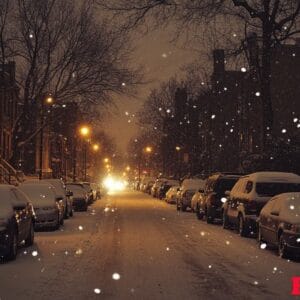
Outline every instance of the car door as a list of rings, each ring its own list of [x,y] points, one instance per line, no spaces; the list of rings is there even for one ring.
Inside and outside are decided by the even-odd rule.
[[[242,189],[244,185],[244,179],[240,179],[231,191],[230,196],[228,200],[227,207],[227,215],[230,222],[236,222],[238,215],[237,216],[238,213],[237,208],[239,204],[239,196],[241,193]]]
[[[11,193],[11,199],[15,213],[18,226],[18,233],[19,241],[20,241],[24,240],[27,236],[28,230],[28,220],[27,215],[28,205],[27,201],[24,201],[24,199],[18,197],[16,191],[16,189],[12,189],[10,193]]]
[[[273,244],[277,244],[277,236],[278,228],[280,221],[280,212],[282,204],[282,201],[280,201],[280,198],[276,198],[272,201],[274,201],[274,205],[273,205],[271,210],[270,211],[270,216],[268,219],[268,226],[270,237],[270,242]]]
[[[265,206],[261,212],[259,216],[259,224],[262,237],[266,242],[271,242],[272,238],[271,221],[271,211],[273,207],[274,203],[274,200],[270,200]]]

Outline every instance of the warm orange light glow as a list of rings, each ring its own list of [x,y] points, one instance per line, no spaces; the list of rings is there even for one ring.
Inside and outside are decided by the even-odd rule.
[[[152,152],[152,147],[148,146],[145,148],[145,152],[150,153]]]
[[[46,103],[48,104],[52,104],[54,101],[53,97],[52,96],[48,96],[46,99]]]
[[[92,150],[96,152],[99,151],[100,147],[99,144],[95,144],[91,147],[94,149]]]
[[[130,171],[130,166],[127,166],[126,169],[126,171]]]
[[[79,131],[81,136],[85,137],[89,136],[90,132],[90,128],[87,126],[83,126],[81,127],[80,127]]]
[[[104,158],[103,162],[104,160],[104,163],[108,163],[109,162],[109,158]]]

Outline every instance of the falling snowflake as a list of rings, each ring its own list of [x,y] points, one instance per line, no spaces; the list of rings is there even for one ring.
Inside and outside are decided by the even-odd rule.
[[[286,129],[282,129],[281,131],[282,133],[286,133],[288,131]]]
[[[83,226],[79,225],[81,226],[78,226],[78,228],[81,232],[83,230]]]
[[[216,115],[213,114],[211,117],[211,119],[215,119]]]
[[[247,70],[245,67],[242,67],[241,70],[241,72],[245,73]]]
[[[229,245],[230,243],[230,241],[226,241],[226,245]]]
[[[266,249],[267,245],[266,243],[262,243],[260,246],[261,249]]]
[[[293,210],[295,209],[295,206],[294,205],[290,205],[290,209]]]
[[[205,234],[206,233],[202,231],[200,232],[201,236],[204,236]]]
[[[95,288],[94,291],[95,294],[100,294],[101,293],[101,289],[97,288]]]
[[[260,92],[256,92],[255,95],[255,96],[259,97],[261,95]]]
[[[34,257],[38,256],[38,252],[36,251],[32,251],[32,256]]]
[[[254,281],[254,285],[258,285],[258,281]]]
[[[76,250],[75,254],[76,252],[76,255],[81,255],[83,253],[82,249],[77,249],[79,250]]]
[[[161,56],[164,58],[167,58],[168,55],[165,53],[164,52]]]
[[[121,277],[119,273],[113,273],[112,275],[112,279],[115,280],[119,280]]]
[[[211,269],[212,267],[212,265],[209,265],[208,268]]]
[[[228,200],[227,199],[226,197],[222,197],[221,200],[222,203],[224,203]]]
[[[171,249],[168,247],[166,247],[166,251],[169,251]]]

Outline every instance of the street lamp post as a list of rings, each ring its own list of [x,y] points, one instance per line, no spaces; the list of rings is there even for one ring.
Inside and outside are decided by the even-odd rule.
[[[83,159],[84,167],[83,165],[84,171],[84,181],[88,180],[87,179],[87,147],[85,139],[84,142],[84,148],[83,155],[84,155]],[[79,132],[82,137],[85,138],[89,137],[90,133],[90,128],[87,126],[85,125],[80,127]]]
[[[52,96],[49,95],[46,99],[43,98],[41,102],[41,106],[40,117],[41,118],[40,123],[41,128],[40,132],[39,159],[39,179],[41,180],[43,176],[43,154],[44,148],[43,150],[44,136],[44,110],[45,104],[51,105],[53,103],[53,99]]]

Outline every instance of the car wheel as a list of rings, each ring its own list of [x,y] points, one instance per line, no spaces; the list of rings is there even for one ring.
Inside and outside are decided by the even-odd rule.
[[[25,240],[25,246],[29,246],[33,245],[34,239],[34,228],[33,223],[31,223],[29,231],[28,236]]]
[[[245,221],[242,215],[239,215],[238,220],[238,231],[239,235],[243,237],[247,237],[249,234],[247,224],[246,226]]]
[[[200,213],[200,209],[198,205],[196,207],[196,215],[199,220],[202,220],[203,219],[203,215],[204,214]]]
[[[222,217],[222,226],[224,229],[228,229],[229,227],[229,222],[227,214],[225,210],[223,210]]]
[[[282,233],[279,237],[278,248],[278,252],[280,257],[284,259],[288,258],[289,257],[288,248],[288,247],[285,241],[284,240]]]
[[[181,210],[182,212],[186,212],[187,206],[186,206],[182,204],[181,206]]]
[[[206,209],[206,221],[208,224],[212,224],[214,222],[214,218],[212,214],[211,209]]]
[[[12,235],[10,241],[9,248],[9,252],[7,256],[5,257],[9,260],[15,260],[17,255],[18,243],[18,235],[15,229],[12,231]]]
[[[60,217],[58,212],[56,225],[54,225],[53,230],[58,230],[60,227]]]

